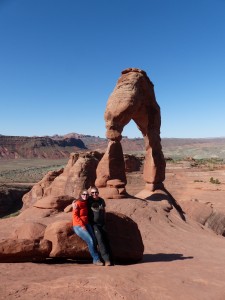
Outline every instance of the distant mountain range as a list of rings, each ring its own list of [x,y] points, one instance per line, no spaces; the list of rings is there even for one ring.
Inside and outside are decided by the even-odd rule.
[[[70,133],[62,136],[58,135],[38,137],[12,136],[5,136],[0,134],[0,159],[15,159],[22,158],[26,159],[37,158],[56,159],[68,157],[71,152],[82,151],[95,151],[104,152],[108,143],[107,139],[99,137],[74,133]],[[203,138],[199,139],[185,138],[162,138],[162,146],[165,157],[166,156],[181,158],[185,157],[202,158],[209,158],[209,157],[225,159],[225,138]],[[141,138],[135,138],[131,139],[124,136],[121,142],[124,153],[131,153],[136,154],[143,153],[144,149],[144,140]]]

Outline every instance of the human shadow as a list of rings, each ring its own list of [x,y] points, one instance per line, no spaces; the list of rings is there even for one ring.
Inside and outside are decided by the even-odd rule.
[[[192,259],[195,257],[191,256],[183,256],[183,254],[177,253],[158,253],[156,254],[144,254],[143,257],[142,261],[139,263],[156,262],[167,262],[171,261],[180,260]]]
[[[79,260],[70,258],[62,257],[54,257],[52,258],[43,258],[38,259],[38,258],[31,260],[32,263],[39,264],[47,264],[51,265],[62,264],[74,264],[79,265],[92,264],[92,260],[91,259],[83,260]]]

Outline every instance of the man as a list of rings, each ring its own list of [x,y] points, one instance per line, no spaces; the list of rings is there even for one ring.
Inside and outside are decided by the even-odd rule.
[[[110,250],[105,225],[105,208],[106,204],[103,198],[99,197],[99,192],[97,188],[92,186],[91,191],[91,195],[88,200],[90,202],[88,203],[89,209],[89,221],[93,228],[94,233],[97,241],[100,254],[105,263],[105,266],[111,266],[110,253],[109,255]]]

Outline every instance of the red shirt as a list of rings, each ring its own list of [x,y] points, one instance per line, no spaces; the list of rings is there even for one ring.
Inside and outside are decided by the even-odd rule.
[[[88,205],[87,201],[76,200],[76,202],[74,204],[73,213],[72,211],[73,217],[73,226],[78,226],[85,227],[88,223]]]

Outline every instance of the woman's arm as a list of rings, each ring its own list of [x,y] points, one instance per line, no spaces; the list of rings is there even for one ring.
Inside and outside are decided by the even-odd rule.
[[[86,228],[81,218],[80,217],[80,208],[78,204],[77,205],[76,201],[74,201],[72,202],[73,212],[72,210],[73,218],[73,223],[77,224],[74,226],[80,226],[84,229],[86,230]]]

